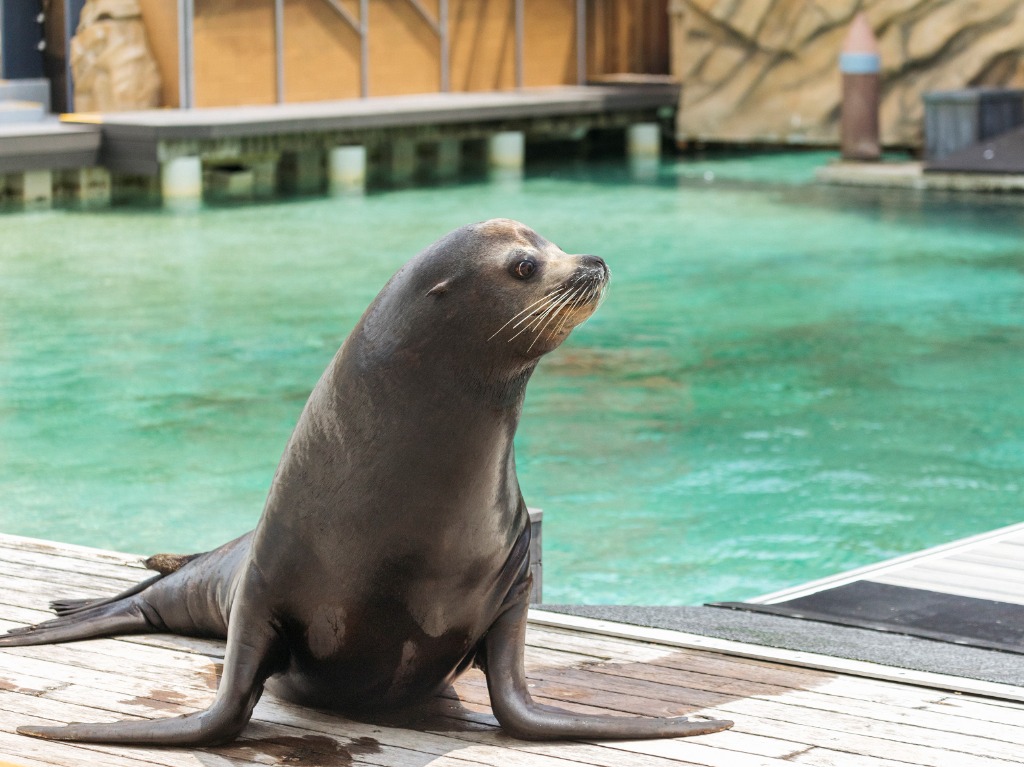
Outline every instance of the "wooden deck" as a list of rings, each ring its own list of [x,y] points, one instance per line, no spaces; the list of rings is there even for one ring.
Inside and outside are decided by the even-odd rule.
[[[174,715],[206,707],[217,684],[222,643],[154,635],[0,651],[0,762],[25,766],[102,764],[117,767],[160,765],[408,765],[577,767],[581,765],[751,767],[799,764],[839,767],[947,767],[1004,767],[1020,763],[1024,748],[1024,704],[1007,699],[1024,691],[988,686],[986,696],[949,693],[935,677],[930,687],[871,679],[869,664],[862,664],[857,675],[799,667],[800,658],[771,662],[742,657],[742,647],[720,641],[715,649],[693,649],[693,638],[673,632],[617,627],[615,636],[598,633],[600,623],[537,612],[530,630],[527,663],[535,697],[564,707],[636,714],[679,714],[735,719],[735,730],[693,739],[611,743],[523,743],[501,735],[490,714],[484,682],[478,671],[465,675],[431,713],[415,723],[363,724],[264,697],[242,739],[229,746],[202,750],[151,749],[51,743],[18,736],[13,731],[18,723],[85,721]],[[43,607],[53,596],[83,596],[113,593],[144,575],[134,556],[0,535],[0,629],[47,618]]]

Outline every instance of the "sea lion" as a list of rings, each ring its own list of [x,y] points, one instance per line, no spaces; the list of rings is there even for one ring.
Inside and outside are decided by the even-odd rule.
[[[594,255],[568,255],[521,223],[500,219],[460,228],[427,248],[399,270],[370,305],[315,386],[286,447],[255,530],[212,551],[189,557],[160,556],[150,562],[158,574],[113,598],[54,602],[57,618],[0,636],[0,646],[42,644],[129,633],[161,632],[227,638],[224,671],[213,704],[201,713],[147,721],[19,727],[21,734],[58,740],[202,747],[231,741],[244,729],[264,688],[294,702],[363,715],[404,707],[436,695],[472,664],[484,670],[495,717],[506,732],[526,739],[675,737],[710,733],[730,727],[732,722],[580,715],[536,704],[528,693],[523,663],[528,601],[530,524],[515,472],[513,442],[528,381],[539,360],[595,311],[610,276],[606,264]]]

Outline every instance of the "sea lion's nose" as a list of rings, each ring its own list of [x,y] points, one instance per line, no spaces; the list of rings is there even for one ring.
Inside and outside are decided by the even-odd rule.
[[[605,279],[609,276],[609,270],[604,260],[597,256],[588,254],[580,256],[581,265],[595,270],[599,270]]]

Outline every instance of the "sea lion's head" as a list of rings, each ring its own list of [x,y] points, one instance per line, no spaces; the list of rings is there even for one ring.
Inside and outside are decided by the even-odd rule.
[[[379,360],[418,369],[428,360],[466,370],[487,371],[501,378],[533,366],[539,357],[560,345],[571,331],[595,312],[605,291],[611,273],[603,260],[593,255],[569,255],[522,223],[507,219],[496,219],[459,228],[434,243],[410,261],[393,277],[363,318],[363,338]]]
[[[534,360],[557,347],[574,329],[592,315],[599,305],[609,280],[610,272],[604,261],[595,255],[569,255],[522,223],[508,219],[494,219],[456,230],[429,249],[421,267],[430,282],[423,297],[433,302],[435,313],[461,324],[459,333],[464,339],[494,347],[496,354]]]

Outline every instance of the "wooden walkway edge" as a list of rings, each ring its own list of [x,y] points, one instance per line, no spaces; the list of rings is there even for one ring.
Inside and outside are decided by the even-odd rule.
[[[15,735],[16,725],[32,722],[104,721],[123,718],[170,716],[207,707],[216,686],[224,646],[220,642],[159,635],[139,636],[0,651],[0,762],[31,767],[103,764],[113,767],[257,765],[395,765],[579,767],[583,765],[632,766],[777,767],[794,764],[839,767],[947,767],[1005,767],[1020,763],[1024,748],[1024,706],[993,688],[984,695],[954,693],[940,687],[923,687],[919,680],[889,681],[837,669],[829,671],[798,666],[799,658],[745,658],[739,643],[705,644],[679,632],[615,629],[535,611],[528,635],[527,667],[533,694],[540,700],[567,708],[637,715],[680,715],[734,719],[732,731],[691,739],[617,742],[526,743],[503,736],[491,715],[482,674],[470,671],[437,704],[414,720],[361,723],[264,696],[240,741],[214,749],[157,749],[51,743]],[[0,536],[0,630],[47,618],[46,602],[56,596],[91,596],[114,593],[145,574],[134,556],[11,536]]]

